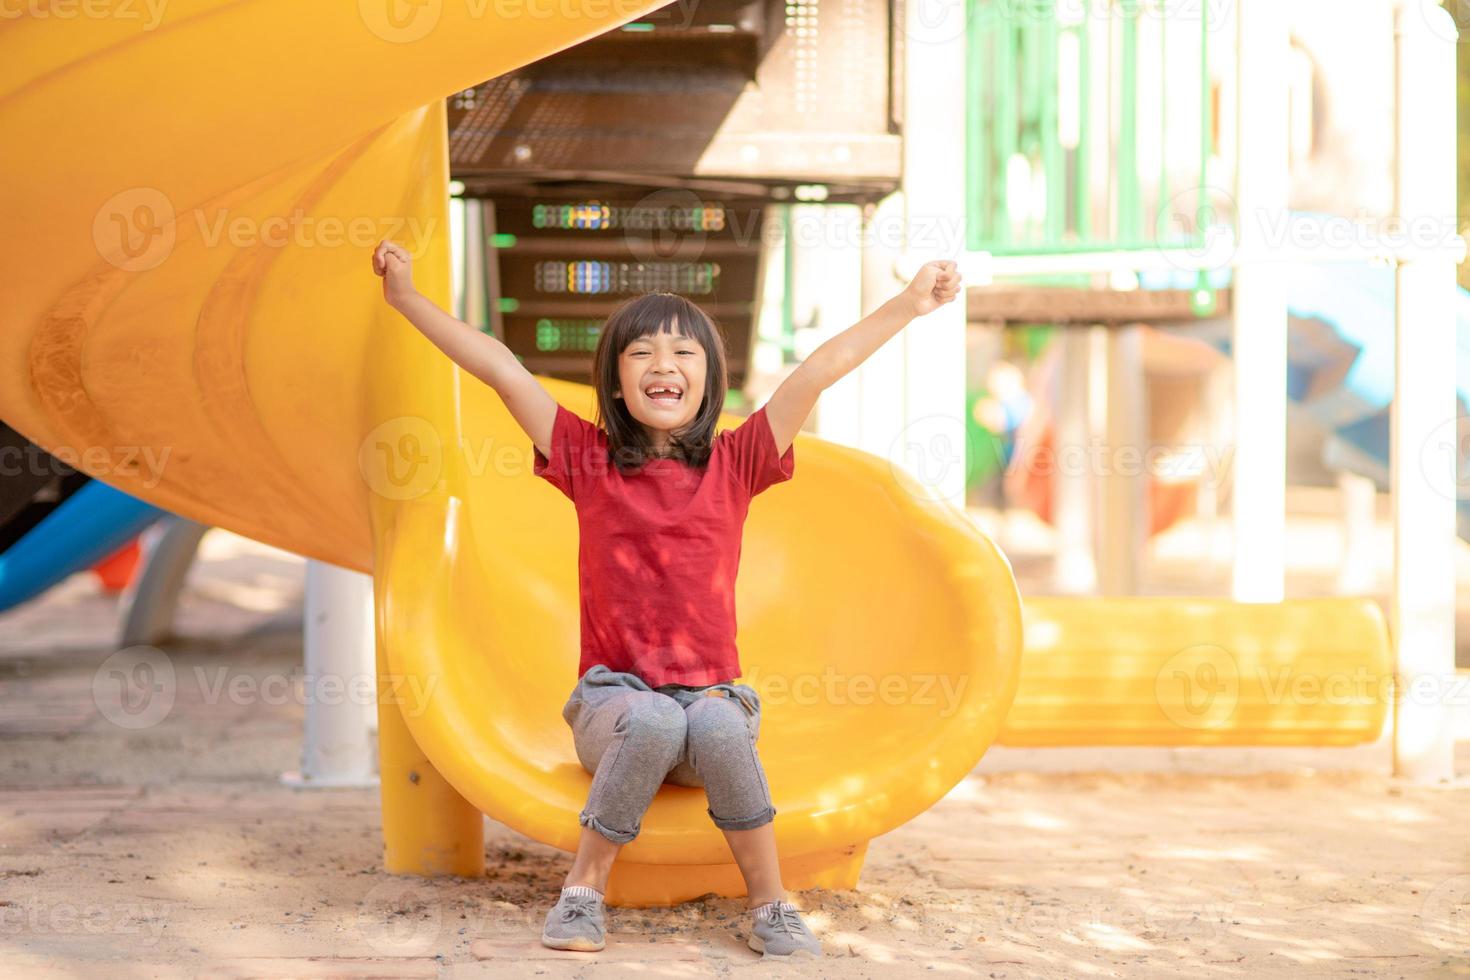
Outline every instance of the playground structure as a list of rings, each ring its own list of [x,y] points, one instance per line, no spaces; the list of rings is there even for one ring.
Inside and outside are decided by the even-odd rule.
[[[31,147],[2,193],[8,265],[35,273],[8,281],[0,353],[0,416],[44,447],[171,446],[171,463],[151,488],[108,465],[95,467],[118,487],[177,514],[373,576],[386,867],[397,872],[477,874],[483,869],[482,812],[537,840],[571,850],[589,778],[576,761],[558,713],[576,663],[575,519],[566,502],[535,485],[528,442],[493,393],[461,373],[380,301],[364,258],[378,238],[420,230],[419,288],[446,307],[451,296],[444,96],[617,25],[613,19],[483,21],[447,5],[424,36],[361,20],[358,13],[260,2],[171,12],[168,30],[122,45],[112,23],[20,24],[0,37],[6,76],[0,124]],[[999,736],[1022,680],[1021,608],[1006,559],[951,503],[958,472],[929,488],[886,460],[806,434],[797,439],[802,478],[751,507],[738,592],[743,660],[753,679],[819,677],[832,665],[853,677],[949,678],[954,697],[942,713],[931,700],[770,697],[762,750],[779,808],[776,831],[788,888],[855,885],[868,840],[919,814],[955,785]],[[1028,608],[1028,628],[1078,701],[1099,693],[1075,659],[1086,652],[1106,679],[1159,678],[1181,646],[1212,642],[1234,658],[1272,640],[1271,656],[1314,653],[1311,670],[1390,672],[1387,632],[1368,604],[1160,604],[1150,609],[1057,601]],[[710,891],[738,895],[741,880],[695,789],[664,787],[614,871],[608,899],[615,904],[669,904]],[[1445,554],[1436,534],[1453,524],[1453,465],[1422,470],[1400,461],[1395,472],[1401,546],[1432,549],[1396,586],[1396,665],[1406,678],[1443,669]],[[1071,738],[1107,740],[1120,721],[1163,712],[1151,736],[1188,744],[1336,744],[1371,739],[1385,716],[1382,700],[1355,699],[1333,714],[1282,714],[1243,688],[1248,711],[1206,724],[1180,724],[1169,696],[1118,699]],[[937,125],[954,106],[928,97],[965,68],[962,31],[908,64],[907,206],[917,213],[940,213],[964,171],[956,128]],[[907,383],[895,418],[905,427],[960,405],[964,311],[956,303],[902,343],[900,363],[877,357],[853,380],[878,388],[896,376]],[[1444,381],[1446,329],[1399,335],[1399,395],[1396,440],[1422,438],[1454,388]],[[1271,528],[1271,445],[1237,465],[1243,592],[1266,599],[1281,570],[1252,549]],[[1253,385],[1285,365],[1268,341],[1286,308],[1246,248],[1233,295]],[[1399,316],[1445,317],[1454,263],[1441,254],[1400,257]],[[965,264],[994,276],[1054,264],[1091,268],[1176,261],[1177,256],[1101,251],[1062,257],[966,253]],[[1432,779],[1444,769],[1449,726],[1428,709],[1400,753],[1404,769]],[[1428,52],[1406,62],[1407,92],[1433,89],[1444,56],[1423,24],[1404,38]],[[1429,110],[1401,136],[1443,157],[1444,105],[1425,97]],[[1119,619],[1102,647],[1040,641],[1076,635],[1077,618],[1100,610]],[[1268,398],[1241,402],[1243,433],[1272,432]],[[547,380],[558,401],[590,418],[589,388]],[[266,236],[284,214],[315,219],[306,241]],[[1241,5],[1254,31],[1239,47],[1273,39],[1264,3]],[[360,220],[367,234],[335,246],[309,238]],[[77,166],[81,146],[101,140],[113,149],[103,162]],[[1270,99],[1270,73],[1241,97],[1242,112]],[[281,110],[306,94],[332,111],[306,117]],[[1444,180],[1401,181],[1406,193],[1442,193]],[[893,284],[891,263],[872,288],[879,295]]]
[[[1328,465],[1368,476],[1392,490],[1395,574],[1389,602],[1394,698],[1394,774],[1429,783],[1453,779],[1454,565],[1460,415],[1456,397],[1456,266],[1465,250],[1447,218],[1456,213],[1453,85],[1455,24],[1437,3],[1405,2],[1373,8],[1374,19],[1353,22],[1377,40],[1393,30],[1394,50],[1392,92],[1392,200],[1376,235],[1322,236],[1323,217],[1288,211],[1288,177],[1299,133],[1312,133],[1316,98],[1284,7],[1248,2],[1223,11],[1206,4],[1184,18],[1139,16],[1143,5],[1041,10],[1031,17],[977,16],[970,21],[970,83],[969,247],[978,273],[1006,289],[971,291],[972,317],[991,322],[1062,322],[1053,435],[1058,446],[1136,449],[1147,442],[1141,393],[1143,322],[1206,326],[1199,336],[1231,354],[1234,387],[1230,473],[1233,611],[1209,629],[1180,631],[1158,650],[1129,623],[1108,617],[1121,641],[1071,649],[1049,637],[1086,635],[1071,627],[1082,615],[1060,599],[1028,604],[1027,660],[1014,714],[1016,722],[1096,709],[1097,697],[1120,692],[1108,725],[1073,723],[1016,737],[1032,744],[1116,743],[1144,724],[1145,711],[1130,713],[1127,682],[1107,686],[1103,679],[1151,676],[1177,653],[1202,668],[1195,685],[1221,680],[1195,645],[1232,647],[1225,663],[1246,672],[1277,614],[1287,622],[1308,610],[1284,594],[1286,400],[1294,397],[1329,432]],[[1059,591],[1130,597],[1139,587],[1138,559],[1149,528],[1147,474],[1115,466],[1059,472],[1049,495],[1058,542],[1055,583]],[[1337,345],[1332,364],[1294,359],[1287,326],[1292,316],[1326,325]],[[1378,653],[1346,654],[1323,678],[1373,672]],[[1410,242],[1402,228],[1428,225],[1437,232]],[[1033,629],[1053,607],[1044,642]],[[1153,621],[1189,624],[1159,608]],[[1392,310],[1392,332],[1379,328],[1384,307]],[[1278,699],[1279,723],[1294,712]]]
[[[217,245],[204,234],[218,217],[260,228],[282,212],[344,222],[367,215],[379,236],[393,219],[433,229],[418,260],[420,288],[448,306],[449,267],[443,95],[517,63],[487,61],[483,25],[447,9],[427,47],[383,41],[351,13],[315,12],[291,34],[318,53],[280,63],[282,4],[261,3],[184,17],[146,44],[111,48],[104,28],[88,23],[94,47],[31,23],[4,39],[26,50],[27,85],[0,103],[6,132],[51,132],[25,160],[27,195],[6,197],[16,236],[53,257],[39,273],[10,287],[3,417],[43,446],[169,445],[174,450],[155,487],[121,486],[174,513],[374,576],[379,680],[379,741],[387,867],[398,872],[476,874],[483,868],[482,812],[532,837],[570,850],[588,780],[557,725],[576,654],[575,517],[565,503],[535,487],[526,440],[492,392],[468,379],[380,301],[359,249]],[[746,670],[799,678],[834,663],[867,677],[892,670],[891,650],[911,650],[905,670],[964,681],[945,714],[922,702],[812,706],[769,698],[768,777],[783,801],[776,832],[792,887],[855,882],[867,840],[918,814],[962,778],[994,738],[1014,694],[1020,655],[1020,608],[1007,562],[970,523],[878,460],[803,436],[801,491],[759,503],[748,521],[739,589]],[[613,903],[661,903],[742,886],[697,791],[663,791],[609,887]],[[72,139],[145,129],[157,139],[123,140],[111,161],[61,186],[45,177],[76,149],[41,121],[104,76],[117,82],[75,118]],[[516,21],[495,48],[528,61],[612,23]],[[212,79],[209,104],[196,104],[186,83],[157,94],[143,69],[162,60],[179,79]],[[341,110],[288,127],[275,108],[304,91]],[[557,398],[585,415],[591,405],[586,387],[547,381]],[[895,734],[883,751],[852,737],[877,727]],[[785,598],[813,579],[832,584],[796,606]],[[876,613],[857,621],[844,616],[855,601]],[[519,447],[522,466],[505,462],[504,445]],[[867,535],[847,534],[861,514]]]

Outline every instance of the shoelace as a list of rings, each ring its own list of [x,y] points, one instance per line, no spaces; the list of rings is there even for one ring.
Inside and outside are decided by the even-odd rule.
[[[585,915],[593,919],[597,908],[598,900],[590,897],[579,895],[569,895],[565,897],[563,907],[559,915],[561,921],[571,921],[579,915]]]
[[[778,902],[772,908],[768,920],[773,928],[783,932],[790,936],[801,936],[805,934],[797,908],[792,904],[784,902]]]

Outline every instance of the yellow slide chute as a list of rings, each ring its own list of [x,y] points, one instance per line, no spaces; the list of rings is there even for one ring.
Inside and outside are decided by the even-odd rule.
[[[1246,603],[1211,597],[1027,597],[1024,609],[1026,646],[1021,683],[997,743],[1009,746],[1346,746],[1374,742],[1385,728],[1392,697],[1393,660],[1387,620],[1373,599],[1357,597],[1304,598],[1274,603]]]
[[[661,0],[570,8],[551,17],[538,7],[368,0],[356,5],[224,0],[164,5],[108,8],[116,16],[34,17],[0,25],[0,133],[3,137],[0,417],[48,450],[73,450],[89,474],[172,512],[374,576],[380,683],[380,741],[387,867],[397,872],[477,874],[483,867],[481,811],[538,840],[571,850],[588,785],[559,712],[577,670],[576,520],[569,502],[531,474],[531,445],[491,390],[461,372],[382,301],[367,258],[378,238],[393,237],[413,249],[420,289],[446,307],[450,293],[444,97],[661,7]],[[1019,599],[1006,559],[966,519],[872,457],[801,435],[797,479],[756,499],[750,513],[737,592],[743,665],[767,701],[760,748],[778,810],[775,827],[788,887],[855,884],[867,841],[922,812],[964,776],[994,740],[1017,689],[1021,639]],[[738,895],[743,885],[698,789],[664,787],[615,870],[608,899],[615,904],[669,903],[713,890]],[[546,381],[559,401],[591,418],[590,389]]]

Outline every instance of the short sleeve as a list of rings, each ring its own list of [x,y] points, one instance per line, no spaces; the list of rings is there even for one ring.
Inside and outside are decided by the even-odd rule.
[[[764,405],[750,414],[738,427],[727,432],[732,468],[753,497],[772,485],[790,479],[794,472],[794,441],[781,456],[777,457],[775,439],[769,424]]]
[[[600,430],[594,425],[558,403],[551,440],[551,457],[547,457],[533,444],[533,473],[555,486],[574,502],[591,473],[587,464],[593,452],[600,451]]]

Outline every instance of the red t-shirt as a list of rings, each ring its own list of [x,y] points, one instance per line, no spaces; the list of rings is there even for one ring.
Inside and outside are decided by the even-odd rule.
[[[610,459],[605,432],[558,403],[549,459],[534,447],[533,472],[557,487],[574,503],[578,517],[581,650],[579,677],[598,662],[615,671],[634,673],[654,688],[668,683],[699,686],[730,681],[742,675],[736,647],[735,589],[743,526],[750,500],[769,486],[789,479],[794,473],[794,442],[779,459],[763,405],[735,427],[716,432],[708,462],[702,470],[675,459],[651,458],[637,474],[621,475]]]

